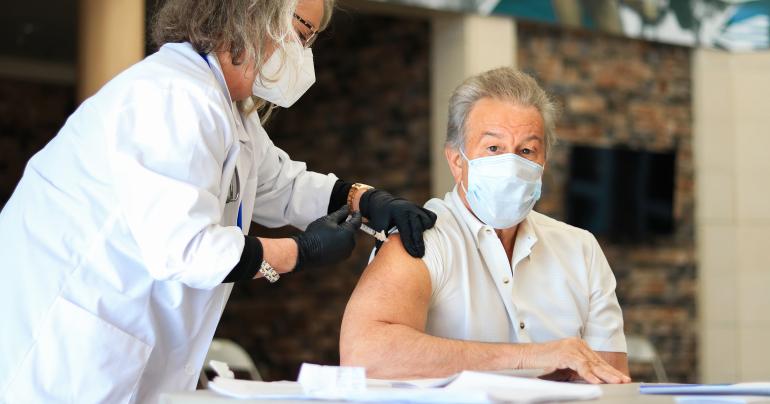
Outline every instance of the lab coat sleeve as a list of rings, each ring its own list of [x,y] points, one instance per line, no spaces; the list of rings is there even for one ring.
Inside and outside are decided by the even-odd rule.
[[[194,288],[210,289],[220,284],[240,258],[244,245],[243,233],[237,227],[220,225],[223,210],[220,200],[221,181],[230,134],[224,132],[225,110],[216,106],[214,96],[204,91],[194,94],[178,89],[143,89],[138,83],[136,101],[115,114],[116,134],[110,157],[114,178],[114,185],[123,217],[141,253],[145,266],[152,277],[158,280],[175,280]]]
[[[589,280],[590,290],[588,318],[583,331],[583,338],[594,351],[617,352],[626,352],[627,348],[623,329],[624,325],[622,311],[615,292],[616,286],[616,280],[607,260],[594,236],[587,232],[590,254],[587,261],[589,265]]]
[[[255,222],[268,227],[278,227],[286,225],[291,225],[304,230],[308,224],[318,218],[326,215],[332,190],[337,178],[333,173],[325,175],[307,170],[305,163],[292,161],[286,152],[275,146],[260,127],[260,133],[258,137],[260,142],[264,142],[265,151],[258,167],[259,183],[256,190],[256,195],[252,217]]]

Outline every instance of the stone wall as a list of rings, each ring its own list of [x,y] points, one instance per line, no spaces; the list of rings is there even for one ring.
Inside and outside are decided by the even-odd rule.
[[[285,150],[296,160],[306,162],[311,170],[324,173],[333,172],[342,179],[368,183],[420,203],[428,200],[430,191],[429,148],[429,24],[423,21],[360,15],[338,10],[328,33],[322,34],[314,48],[317,82],[302,99],[290,109],[280,110],[266,127],[275,144]],[[242,344],[256,360],[265,380],[295,379],[301,362],[339,364],[338,341],[342,315],[349,296],[366,264],[373,242],[368,236],[360,235],[353,256],[341,264],[332,267],[284,276],[275,286],[262,281],[236,284],[216,336],[230,338]],[[275,236],[291,234],[291,229],[258,229],[254,233]]]
[[[618,281],[617,293],[624,312],[626,333],[649,337],[659,351],[671,381],[687,382],[696,380],[696,266],[694,254],[693,176],[692,153],[690,51],[686,48],[627,39],[588,31],[568,30],[551,26],[519,22],[518,27],[518,62],[521,69],[535,76],[562,106],[563,112],[557,131],[561,141],[550,157],[544,180],[544,196],[535,209],[558,219],[566,219],[565,194],[571,145],[619,146],[652,151],[676,150],[676,171],[674,200],[675,230],[671,236],[660,236],[632,246],[619,244],[609,239],[599,239]],[[634,377],[643,380],[653,380],[649,367],[636,367],[631,369]]]

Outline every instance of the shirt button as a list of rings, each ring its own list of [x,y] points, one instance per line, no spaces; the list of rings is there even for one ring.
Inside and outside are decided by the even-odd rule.
[[[504,277],[502,281],[503,281],[503,283],[507,285],[508,284],[510,283],[510,279],[508,277]]]
[[[519,326],[521,330],[525,329],[525,324],[524,322],[520,322]]]

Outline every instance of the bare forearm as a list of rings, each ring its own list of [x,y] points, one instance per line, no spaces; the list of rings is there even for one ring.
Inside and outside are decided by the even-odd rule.
[[[521,368],[524,363],[522,359],[530,345],[524,344],[520,345],[489,343],[453,340],[431,336],[404,325],[377,322],[368,324],[365,331],[343,331],[341,347],[341,364],[347,365],[363,366],[367,368],[367,375],[377,378],[397,378],[401,379],[416,378],[442,377],[464,370],[488,370]]]

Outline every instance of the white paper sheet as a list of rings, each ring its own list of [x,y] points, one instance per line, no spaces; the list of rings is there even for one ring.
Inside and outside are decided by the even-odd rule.
[[[398,382],[402,387],[394,387],[393,381],[367,380],[365,388],[361,386],[360,371],[356,369],[337,369],[315,365],[308,365],[299,379],[304,382],[261,382],[241,380],[218,376],[208,385],[211,390],[227,396],[244,399],[299,400],[342,400],[362,402],[405,402],[430,404],[462,402],[472,404],[483,404],[497,402],[532,403],[565,400],[587,400],[601,396],[601,389],[597,386],[554,382],[530,378],[514,377],[502,374],[493,374],[481,372],[462,372],[446,379],[431,379],[420,381]]]

